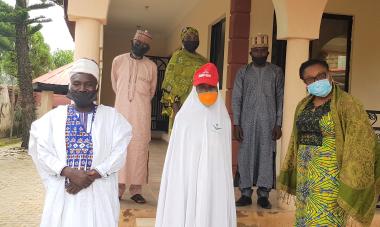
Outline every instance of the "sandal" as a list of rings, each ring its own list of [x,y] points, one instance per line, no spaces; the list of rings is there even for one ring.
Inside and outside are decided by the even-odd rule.
[[[140,194],[136,194],[134,195],[129,199],[131,199],[137,203],[139,204],[143,204],[147,202],[146,201],[142,195]]]

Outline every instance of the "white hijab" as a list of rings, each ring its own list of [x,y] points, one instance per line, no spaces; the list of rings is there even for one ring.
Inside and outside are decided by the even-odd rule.
[[[200,102],[195,86],[176,116],[165,162],[161,183],[156,220],[156,227],[176,227],[180,226],[189,227],[236,227],[236,213],[233,188],[231,150],[231,121],[221,95],[219,93],[216,103],[208,108]]]

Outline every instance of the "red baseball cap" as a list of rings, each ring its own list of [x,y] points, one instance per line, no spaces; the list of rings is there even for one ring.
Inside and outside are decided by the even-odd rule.
[[[216,67],[213,63],[208,63],[202,66],[195,72],[193,80],[193,85],[196,86],[200,85],[201,84],[207,84],[213,86],[217,86],[219,79],[218,75],[218,71]]]

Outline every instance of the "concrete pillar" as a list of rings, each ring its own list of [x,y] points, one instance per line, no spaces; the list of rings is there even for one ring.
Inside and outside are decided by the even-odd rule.
[[[305,86],[303,82],[299,77],[299,66],[305,61],[309,58],[309,40],[305,39],[288,39],[287,43],[286,64],[285,75],[286,75],[284,91],[284,101],[283,122],[283,134],[281,148],[282,146],[281,155],[281,160],[284,160],[288,146],[290,138],[293,125],[294,112],[299,101],[306,96],[306,90]]]
[[[53,108],[53,104],[54,92],[52,91],[42,91],[41,94],[41,104],[39,108],[38,117],[39,118],[49,111]]]
[[[106,24],[108,11],[110,0],[82,0],[80,1],[69,1],[68,4],[67,15],[68,13],[68,19],[75,22],[75,44],[74,59],[82,58],[84,57],[92,59],[99,63],[100,57],[100,49],[102,46],[102,36],[101,32],[103,32],[102,27]]]
[[[281,142],[280,165],[285,158],[286,154],[293,127],[294,116],[295,110],[299,101],[306,96],[305,85],[299,77],[299,71],[297,66],[299,66],[305,61],[309,58],[309,45],[310,41],[307,39],[288,39],[287,42],[286,65],[285,74],[286,75],[284,91],[284,99],[283,122],[283,134]],[[280,200],[277,204],[282,208],[288,210],[294,210],[295,206],[294,201],[288,204]]]
[[[295,109],[298,103],[306,94],[306,87],[300,79],[299,76],[299,68],[302,62],[306,61],[309,57],[309,46],[310,40],[317,39],[319,38],[319,30],[323,12],[328,0],[272,0],[274,6],[277,19],[277,38],[281,40],[287,40],[287,51],[285,77],[284,102],[283,125],[283,133],[280,156],[282,162],[286,155],[293,125]],[[280,200],[279,205],[281,208],[290,210],[295,208],[293,203],[287,204]]]
[[[100,22],[96,20],[83,18],[76,21],[75,32],[75,45],[74,58],[75,60],[84,57],[92,59],[99,63],[100,55],[100,38],[99,34],[102,26]]]
[[[109,9],[110,0],[82,0],[78,1],[70,0],[68,4],[67,14],[70,21],[75,21],[75,40],[74,60],[81,58],[87,58],[95,60],[99,64],[100,68],[99,88],[101,88],[100,81],[101,83],[101,78],[102,66],[103,64],[101,55],[103,54],[103,26],[107,23],[108,7]],[[100,101],[101,89],[99,89],[98,98],[98,104]]]

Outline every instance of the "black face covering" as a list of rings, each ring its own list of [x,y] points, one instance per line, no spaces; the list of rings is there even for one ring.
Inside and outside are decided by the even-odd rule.
[[[139,45],[133,44],[132,46],[132,50],[133,54],[137,56],[138,57],[142,57],[149,51],[150,47],[146,45]]]
[[[255,64],[259,66],[264,66],[266,63],[267,57],[252,57],[252,59],[254,63]]]
[[[90,107],[96,99],[97,95],[97,91],[89,92],[80,92],[69,90],[66,96],[70,99],[73,100],[76,105],[77,106],[81,108]]]
[[[188,51],[192,53],[194,53],[196,49],[197,49],[199,45],[199,41],[183,41],[184,48]]]

